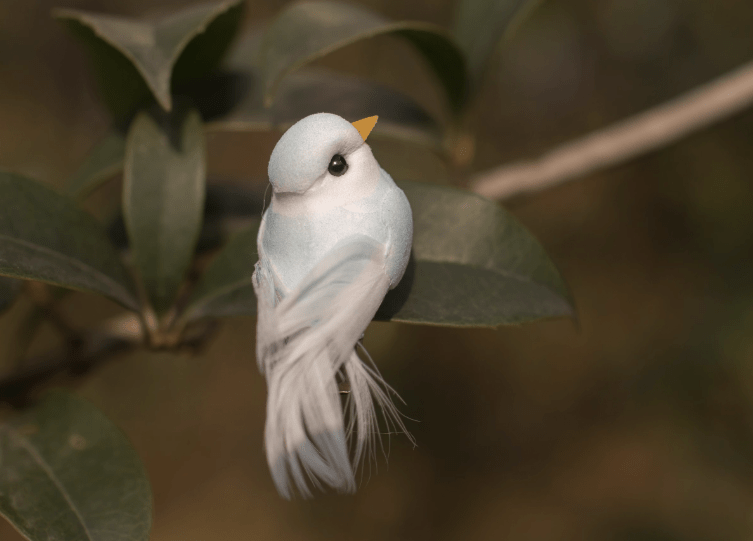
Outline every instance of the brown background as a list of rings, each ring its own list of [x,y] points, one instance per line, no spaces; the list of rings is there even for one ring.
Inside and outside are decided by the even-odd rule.
[[[564,274],[576,298],[580,327],[567,319],[493,330],[448,329],[373,323],[365,343],[388,381],[401,393],[418,446],[414,450],[404,438],[391,439],[389,465],[381,458],[353,497],[322,496],[312,501],[285,502],[277,496],[268,473],[262,447],[266,387],[254,364],[254,318],[229,319],[200,356],[136,353],[102,366],[78,384],[81,394],[95,402],[127,433],[147,465],[155,497],[154,541],[373,539],[408,540],[693,540],[748,539],[753,531],[753,211],[753,114],[749,111],[657,153],[507,206],[538,236]],[[548,0],[495,59],[480,102],[477,169],[538,154],[553,145],[638,112],[719,75],[753,57],[753,11],[745,0]],[[159,0],[3,0],[0,4],[0,165],[60,186],[107,128],[107,115],[98,100],[82,49],[49,16],[50,8],[63,6],[136,16],[178,8],[188,2]],[[404,42],[381,37],[331,55],[320,63],[392,84],[437,111],[443,103],[428,71]],[[210,143],[210,170],[221,179],[259,183],[277,135],[216,136]],[[448,180],[439,160],[413,147],[373,142],[377,159],[397,178]],[[372,0],[361,3],[396,19],[421,19],[449,25],[454,2]],[[108,302],[76,294],[63,307],[75,324],[92,323],[117,310]],[[257,0],[246,5],[249,24],[273,16],[286,2]],[[97,209],[118,190],[116,184],[93,197],[90,206]],[[0,324],[2,335],[27,306],[21,302]],[[36,351],[50,347],[54,335],[46,328],[32,347]],[[10,526],[0,522],[0,540],[20,539]],[[0,368],[11,369],[0,340]]]

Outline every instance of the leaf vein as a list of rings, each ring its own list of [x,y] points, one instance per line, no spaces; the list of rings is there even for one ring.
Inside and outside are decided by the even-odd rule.
[[[125,287],[120,283],[100,270],[76,258],[67,255],[58,251],[21,239],[9,236],[10,235],[0,234],[0,241],[6,241],[10,244],[14,244],[51,257],[53,259],[59,259],[71,265],[96,276],[99,281],[103,282],[112,288],[113,292],[112,296],[118,299],[133,309],[137,306],[134,302],[131,295]]]
[[[23,436],[15,429],[8,427],[9,433],[14,442],[23,447],[32,458],[48,476],[78,519],[87,537],[91,541],[95,541],[84,519],[70,495],[58,478],[52,468],[36,450],[28,439]]]

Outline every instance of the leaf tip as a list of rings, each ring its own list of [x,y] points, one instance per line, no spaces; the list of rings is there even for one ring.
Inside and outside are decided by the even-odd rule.
[[[169,91],[166,93],[159,93],[158,92],[156,96],[161,107],[166,113],[170,113],[173,108],[172,97]]]

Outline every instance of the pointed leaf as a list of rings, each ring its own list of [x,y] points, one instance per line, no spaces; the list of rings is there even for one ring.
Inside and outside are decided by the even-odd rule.
[[[21,281],[14,279],[0,276],[0,314],[11,306],[20,292],[21,288]]]
[[[98,87],[100,96],[117,123],[127,122],[134,111],[153,102],[154,98],[146,82],[130,57],[125,55],[121,49],[112,44],[110,40],[104,39],[96,19],[103,16],[65,9],[53,11],[54,14],[75,37],[84,44],[91,64],[94,78]],[[123,33],[133,33],[139,27],[129,19],[125,19]],[[115,17],[107,17],[106,20],[118,21],[123,19]],[[126,23],[130,23],[136,28],[131,30]]]
[[[272,105],[265,108],[262,76],[257,64],[262,41],[266,29],[258,25],[243,34],[226,61],[226,66],[235,77],[228,77],[226,87],[211,98],[226,103],[237,102],[228,115],[208,124],[209,129],[228,131],[284,130],[305,116],[322,111],[334,113],[352,121],[375,115],[379,116],[379,123],[372,134],[377,137],[383,136],[414,143],[420,143],[439,151],[442,145],[441,130],[430,114],[411,98],[386,86],[330,70],[318,68],[304,68],[295,71],[281,80]]]
[[[91,292],[107,296],[129,309],[138,310],[139,306],[131,279],[100,224],[90,215],[77,207],[72,200],[40,184],[15,174],[0,171],[0,275],[41,281],[67,288]]]
[[[273,104],[268,108],[264,107],[257,73],[246,71],[244,81],[235,81],[236,86],[244,85],[245,98],[226,116],[208,124],[208,129],[220,131],[265,131],[275,129],[283,131],[305,116],[324,111],[339,115],[352,122],[368,116],[379,115],[379,121],[371,136],[380,136],[425,145],[436,151],[441,151],[442,137],[439,127],[424,109],[410,98],[388,87],[324,69],[303,69],[287,76],[280,84]],[[228,94],[234,94],[239,90],[227,89]]]
[[[54,10],[54,16],[64,22],[71,31],[84,42],[91,56],[104,99],[116,118],[122,121],[137,108],[147,103],[151,94],[166,111],[172,108],[171,83],[180,84],[205,74],[215,67],[232,40],[242,15],[242,0],[233,0],[190,7],[158,21],[148,21],[100,14],[70,9]]]
[[[123,433],[92,405],[71,395],[59,391],[48,394],[43,401],[21,415],[0,426],[0,513],[14,525],[20,533],[32,541],[68,540],[73,541],[148,541],[152,518],[152,499],[150,486],[142,463]]]
[[[493,326],[518,323],[544,318],[573,315],[573,309],[566,285],[538,241],[510,214],[497,204],[480,196],[452,188],[413,182],[400,182],[410,202],[414,220],[413,260],[404,278],[395,290],[391,291],[380,308],[376,319],[440,325],[467,326]]]
[[[457,3],[457,10],[453,32],[455,38],[465,54],[469,74],[476,87],[479,83],[499,42],[510,34],[511,32],[541,0],[464,0]]]
[[[392,22],[373,12],[351,4],[327,1],[305,1],[295,3],[284,10],[270,26],[263,40],[261,51],[261,64],[266,105],[270,105],[280,82],[287,74],[304,65],[340,48],[360,40],[386,34],[393,34],[407,39],[424,57],[442,84],[450,105],[454,111],[459,111],[465,103],[466,97],[467,77],[463,55],[451,36],[442,28],[426,22]]]
[[[66,192],[75,198],[84,198],[111,177],[122,171],[125,148],[125,136],[117,131],[112,131],[105,136],[93,149],[73,177],[69,180]]]
[[[396,289],[388,294],[374,319],[437,325],[491,327],[573,314],[572,302],[562,278],[536,239],[504,209],[493,202],[468,192],[424,183],[399,182],[411,204],[414,220],[414,236],[412,257],[405,275]],[[257,309],[250,278],[256,261],[256,228],[249,228],[230,242],[212,263],[203,276],[184,314],[185,320],[233,315],[253,315]]]
[[[263,192],[252,192],[242,187],[217,183],[208,183],[206,189],[205,204],[201,230],[195,252],[197,256],[208,251],[213,251],[224,245],[227,240],[229,229],[235,231],[238,220],[247,221],[247,217],[258,213],[263,205]],[[122,211],[112,219],[107,228],[108,234],[114,246],[120,250],[127,250],[129,246],[128,236]]]
[[[210,110],[214,101],[226,102],[236,100],[239,93],[246,94],[228,115],[206,124],[206,129],[213,131],[240,132],[277,130],[283,131],[305,116],[322,111],[331,112],[353,121],[372,115],[379,115],[379,122],[370,137],[383,137],[423,145],[437,152],[442,150],[442,137],[438,126],[426,111],[408,97],[385,86],[322,69],[302,69],[285,78],[281,84],[275,101],[270,108],[263,108],[257,77],[252,73],[228,75],[219,88],[215,87],[205,103],[197,102],[197,107],[204,112]],[[117,131],[110,131],[93,149],[82,165],[68,182],[66,192],[75,198],[84,198],[108,180],[122,171],[125,151],[125,136]]]
[[[162,39],[171,34],[176,33],[185,27],[189,27],[192,21],[201,21],[202,29],[195,32],[194,37],[189,40],[173,65],[172,83],[174,88],[183,86],[204,76],[217,68],[233,42],[242,22],[245,3],[244,0],[231,0],[219,3],[212,3],[188,8],[167,19],[160,25],[159,30]]]
[[[123,212],[135,263],[140,272],[143,283],[156,311],[162,312],[170,306],[189,266],[201,227],[204,204],[206,171],[205,142],[202,122],[198,112],[181,105],[169,113],[158,111],[140,113],[132,124],[127,138],[123,190]]]
[[[253,315],[256,310],[256,300],[251,280],[255,264],[258,260],[257,250],[258,220],[253,225],[234,235],[205,271],[190,298],[182,317],[186,321],[209,317],[223,317],[237,315]]]
[[[421,106],[410,98],[388,87],[330,70],[306,68],[295,71],[281,81],[274,102],[270,108],[264,107],[261,75],[255,63],[258,56],[263,35],[263,28],[245,32],[226,64],[230,70],[194,83],[185,93],[191,96],[207,122],[207,129],[214,131],[255,131],[284,130],[307,115],[323,111],[331,112],[352,120],[378,114],[380,120],[372,135],[422,144],[436,151],[442,149],[442,136],[439,126]],[[67,192],[77,197],[85,197],[108,179],[122,170],[125,142],[125,137],[117,131],[112,131],[97,144],[69,182]],[[202,41],[208,32],[192,40],[189,48]],[[191,57],[185,51],[180,59]]]

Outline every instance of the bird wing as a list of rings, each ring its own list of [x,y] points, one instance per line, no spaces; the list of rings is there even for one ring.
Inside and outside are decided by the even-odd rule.
[[[259,301],[257,336],[257,359],[268,384],[267,418],[265,432],[267,458],[277,489],[283,497],[291,498],[291,481],[303,496],[311,496],[306,480],[319,487],[322,482],[342,492],[353,492],[355,488],[354,472],[349,460],[345,429],[336,376],[342,369],[352,386],[348,404],[353,415],[347,433],[358,427],[355,455],[357,463],[377,430],[372,396],[398,426],[404,429],[388,393],[389,389],[377,372],[364,364],[358,357],[354,348],[382,301],[389,287],[389,279],[385,270],[385,245],[365,235],[354,235],[341,241],[323,257],[295,290],[276,303],[274,270],[261,259],[254,274],[254,285]]]
[[[386,186],[385,193],[380,205],[379,216],[388,233],[386,263],[386,270],[390,280],[390,289],[396,287],[400,281],[406,269],[410,256],[413,238],[413,223],[411,206],[405,194],[394,182],[387,172],[381,169],[382,180]]]

